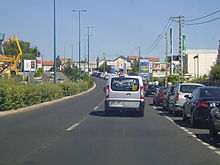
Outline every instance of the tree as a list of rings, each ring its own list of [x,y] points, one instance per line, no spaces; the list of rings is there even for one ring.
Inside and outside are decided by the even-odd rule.
[[[36,48],[38,47],[30,47],[30,42],[27,42],[20,40],[19,39],[19,43],[23,54],[22,56],[22,60],[23,59],[35,60],[37,56],[38,58],[40,55],[40,53],[38,49]],[[4,45],[5,54],[8,55],[17,55],[19,53],[17,45],[15,41],[13,41]]]
[[[60,67],[62,63],[60,59],[60,58],[59,54],[56,58],[56,67]]]
[[[220,79],[220,64],[215,64],[212,68],[211,66],[211,70],[209,74],[211,80],[215,81]]]

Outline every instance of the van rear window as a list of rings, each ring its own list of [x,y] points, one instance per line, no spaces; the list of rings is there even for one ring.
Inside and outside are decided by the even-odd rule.
[[[111,83],[111,89],[115,91],[138,91],[139,87],[139,79],[133,78],[122,78],[118,77],[120,78],[112,78]]]
[[[201,87],[202,86],[192,85],[181,85],[180,92],[185,93],[192,93],[197,87]]]

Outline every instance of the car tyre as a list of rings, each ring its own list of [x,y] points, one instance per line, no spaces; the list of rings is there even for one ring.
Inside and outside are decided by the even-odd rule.
[[[191,116],[190,125],[192,128],[196,128],[198,125],[198,121],[195,119],[194,114],[195,113],[191,112]]]
[[[139,118],[140,117],[144,117],[144,110],[139,110],[138,113]]]
[[[184,110],[183,109],[183,114],[182,119],[183,121],[187,121],[188,119],[188,117],[186,115]]]
[[[176,117],[177,115],[177,113],[174,106],[172,113],[173,117]]]
[[[218,131],[214,128],[213,124],[210,124],[209,129],[209,135],[212,137],[216,138],[218,135]]]

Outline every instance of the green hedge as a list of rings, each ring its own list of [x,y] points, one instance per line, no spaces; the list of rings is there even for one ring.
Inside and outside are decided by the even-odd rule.
[[[64,96],[68,96],[76,94],[86,90],[92,87],[93,83],[93,79],[90,79],[86,81],[76,82],[70,82],[54,84],[18,84],[12,83],[0,82],[0,111],[15,109],[40,103],[60,98]]]

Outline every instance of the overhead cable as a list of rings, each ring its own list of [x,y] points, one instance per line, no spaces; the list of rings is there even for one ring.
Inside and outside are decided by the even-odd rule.
[[[198,20],[208,17],[217,13],[220,12],[220,10],[218,10],[214,12],[204,16],[197,18],[189,20],[184,20],[184,22],[189,22]]]
[[[156,39],[151,46],[150,48],[149,46],[149,49],[145,51],[144,55],[151,53],[156,47],[159,43],[162,38],[163,38],[165,34],[169,29],[173,21],[174,20],[170,18],[167,23],[162,32]]]
[[[219,18],[220,20],[220,17],[219,17],[206,21],[195,23],[187,24],[189,23],[182,23],[185,25],[198,25],[207,23],[218,20]]]

